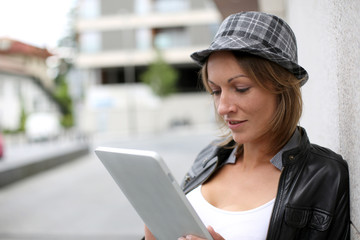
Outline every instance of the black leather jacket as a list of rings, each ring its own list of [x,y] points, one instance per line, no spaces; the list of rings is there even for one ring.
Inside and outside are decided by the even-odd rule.
[[[349,183],[348,166],[341,156],[328,149],[310,143],[304,129],[300,128],[301,136],[301,141],[299,146],[283,153],[283,167],[279,183],[278,190],[271,218],[266,240],[291,240],[295,239],[318,240],[331,240],[350,239]],[[193,165],[185,177],[181,185],[185,193],[187,193],[205,181],[215,172],[222,161],[226,160],[232,149],[220,148],[213,144],[211,144],[199,154]]]

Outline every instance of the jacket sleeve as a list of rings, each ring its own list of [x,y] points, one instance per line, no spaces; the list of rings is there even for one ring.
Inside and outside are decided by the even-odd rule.
[[[335,214],[333,217],[332,223],[330,226],[328,237],[329,240],[350,240],[350,202],[349,197],[350,199],[349,177],[347,165],[345,162],[346,168],[346,173],[345,170],[342,176],[343,178],[342,184],[339,189],[340,189],[338,197]]]

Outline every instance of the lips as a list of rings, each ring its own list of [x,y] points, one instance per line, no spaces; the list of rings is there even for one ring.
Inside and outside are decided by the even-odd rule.
[[[228,124],[228,127],[232,130],[234,130],[242,126],[246,121],[246,120],[239,121],[237,120],[227,120]]]
[[[226,119],[224,120],[230,124],[234,125],[239,124],[247,121],[245,120],[234,120]]]

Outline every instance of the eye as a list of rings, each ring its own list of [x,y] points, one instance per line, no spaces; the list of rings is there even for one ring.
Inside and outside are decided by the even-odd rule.
[[[217,96],[221,94],[221,90],[211,90],[210,94],[214,96]]]
[[[238,92],[243,93],[247,92],[250,88],[251,87],[248,87],[244,88],[236,88],[237,93]]]

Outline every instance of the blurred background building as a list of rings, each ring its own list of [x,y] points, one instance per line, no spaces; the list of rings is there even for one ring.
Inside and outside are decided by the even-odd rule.
[[[95,132],[109,132],[117,133],[154,132],[165,129],[172,125],[190,123],[194,124],[209,121],[209,113],[201,114],[204,110],[208,111],[208,101],[198,94],[192,94],[199,91],[197,79],[199,67],[191,61],[189,54],[198,49],[205,48],[214,35],[221,19],[220,15],[213,2],[209,0],[176,0],[172,1],[158,0],[125,0],[121,1],[109,0],[79,0],[76,28],[79,52],[75,64],[86,81],[87,94],[83,111],[80,117],[81,125],[86,131]],[[178,80],[176,86],[176,94],[163,98],[154,95],[148,87],[141,83],[140,76],[157,57],[157,49],[160,53],[165,62],[171,65],[178,73]]]
[[[0,121],[2,130],[12,132],[21,131],[25,126],[25,114],[29,115],[33,113],[42,112],[46,112],[55,116],[60,116],[60,110],[58,105],[51,93],[55,86],[53,79],[49,76],[46,61],[51,55],[47,49],[40,48],[7,38],[0,38]]]
[[[196,125],[210,123],[214,121],[210,99],[201,90],[198,79],[199,67],[189,57],[192,52],[207,48],[214,36],[219,25],[223,18],[234,12],[249,10],[264,10],[283,16],[284,8],[283,1],[278,0],[266,5],[266,1],[240,0],[236,1],[188,0],[124,0],[120,1],[112,0],[80,0],[78,4],[78,16],[76,20],[76,32],[79,51],[74,64],[80,70],[81,78],[85,80],[86,95],[79,119],[81,127],[84,131],[93,132],[106,132],[132,134],[139,132],[155,132],[164,130],[177,125]],[[152,93],[148,87],[141,83],[141,76],[147,69],[149,64],[155,61],[157,56],[158,50],[165,62],[175,69],[178,74],[178,80],[176,84],[176,94],[160,98]]]
[[[192,52],[206,48],[213,38],[222,19],[234,12],[249,10],[261,10],[284,16],[284,1],[274,0],[269,5],[265,0],[257,1],[246,0],[230,1],[194,0],[77,0],[69,12],[68,35],[59,40],[57,48],[47,49],[5,37],[0,40],[0,92],[0,126],[3,131],[12,133],[37,132],[47,124],[55,125],[49,122],[59,121],[66,129],[70,128],[91,134],[131,134],[154,133],[178,126],[199,126],[214,123],[211,99],[201,88],[198,77],[199,67],[189,57]],[[158,59],[159,59],[176,73],[175,86],[171,93],[161,97],[141,78]],[[56,125],[56,133],[60,131]]]
[[[191,61],[188,54],[200,48],[206,47],[211,40],[218,26],[221,17],[211,0],[175,0],[171,1],[159,0],[125,0],[121,1],[101,0],[84,0],[79,2],[79,17],[77,21],[77,26],[79,45],[79,54],[76,61],[76,65],[81,68],[85,68],[94,73],[96,83],[103,84],[140,82],[139,76],[154,59],[154,48],[161,50],[166,61],[174,65],[180,72],[180,81],[178,86],[180,91],[193,91],[196,87],[196,83],[192,80],[197,78],[197,68]]]
[[[207,48],[213,38],[222,19],[234,12],[249,10],[259,10],[285,16],[284,4],[282,0],[264,1],[240,0],[234,1],[188,0],[77,0],[69,14],[70,20],[68,24],[71,31],[59,41],[58,47],[50,50],[8,38],[0,38],[0,82],[1,86],[0,119],[0,127],[7,132],[19,132],[26,131],[26,122],[31,122],[30,115],[47,113],[54,116],[45,118],[58,119],[66,129],[73,126],[78,130],[91,134],[103,133],[108,134],[129,134],[154,133],[178,126],[198,126],[215,122],[211,100],[201,88],[198,77],[199,67],[189,57],[192,52]],[[144,83],[141,76],[149,70],[149,65],[154,64],[159,58],[176,73],[174,91],[166,96],[160,96]],[[37,129],[44,126],[44,122],[39,121]],[[33,123],[27,126],[32,129]]]

